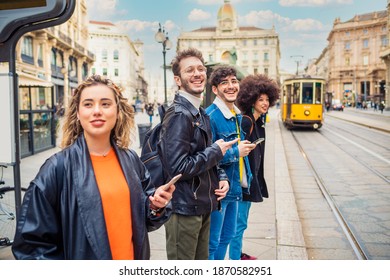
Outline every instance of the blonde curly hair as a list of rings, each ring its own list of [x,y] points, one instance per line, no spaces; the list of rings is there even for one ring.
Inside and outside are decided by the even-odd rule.
[[[63,135],[61,147],[65,148],[73,144],[76,140],[83,132],[83,128],[77,118],[77,113],[79,109],[80,101],[80,97],[83,90],[88,87],[98,85],[100,84],[105,85],[113,90],[118,109],[118,117],[115,126],[111,132],[111,136],[119,147],[123,149],[129,148],[131,144],[131,136],[134,132],[135,123],[134,120],[134,111],[133,106],[129,104],[127,99],[122,96],[121,89],[110,80],[99,75],[92,75],[77,87],[72,94],[68,107],[65,111],[65,117],[62,129]]]

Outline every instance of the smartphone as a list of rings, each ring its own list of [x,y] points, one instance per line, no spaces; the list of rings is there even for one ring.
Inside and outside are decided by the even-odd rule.
[[[261,143],[266,139],[262,138],[260,138],[256,139],[256,140],[252,142],[252,144],[256,144],[256,145]]]
[[[170,185],[171,185],[177,182],[182,176],[182,174],[179,174],[175,176],[166,184],[165,185],[164,190],[168,190]]]

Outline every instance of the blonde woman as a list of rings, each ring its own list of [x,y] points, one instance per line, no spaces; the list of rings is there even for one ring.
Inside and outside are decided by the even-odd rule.
[[[170,217],[170,202],[175,185],[154,188],[150,183],[149,174],[134,151],[127,149],[130,145],[130,134],[134,126],[134,112],[132,107],[122,95],[121,90],[109,79],[95,75],[90,77],[75,90],[67,109],[63,127],[62,151],[50,157],[43,165],[25,195],[21,210],[12,251],[16,259],[149,259],[150,255],[148,232],[158,228]]]

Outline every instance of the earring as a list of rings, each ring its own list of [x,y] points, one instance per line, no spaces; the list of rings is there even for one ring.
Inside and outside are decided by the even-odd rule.
[[[253,105],[251,110],[252,112],[253,115],[254,111],[255,111]]]

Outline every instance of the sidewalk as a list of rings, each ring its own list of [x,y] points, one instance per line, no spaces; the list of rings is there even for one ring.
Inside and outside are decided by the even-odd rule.
[[[379,130],[390,133],[390,111],[386,111],[384,110],[382,114],[380,111],[376,111],[372,108],[365,109],[359,109],[347,107],[344,110],[344,112],[331,110],[331,111],[325,113],[325,124],[326,122],[326,116],[329,116],[341,119],[347,120],[354,123]]]
[[[248,254],[264,260],[274,260],[278,259],[291,260],[296,259],[298,260],[307,259],[307,255],[304,242],[300,223],[295,202],[294,194],[292,190],[290,178],[278,122],[278,117],[279,110],[270,109],[270,122],[266,125],[267,140],[266,144],[265,171],[265,175],[270,195],[270,197],[261,203],[253,203],[250,212],[248,228],[244,233],[243,251]],[[28,186],[29,182],[34,178],[40,167],[47,158],[60,149],[54,148],[44,152],[22,159],[21,164],[21,178],[22,186]],[[164,226],[158,230],[150,233],[151,253],[151,259],[158,260],[162,260],[166,259],[165,241],[165,235]],[[145,123],[149,123],[149,116],[145,113],[137,113],[135,118],[136,124]],[[9,247],[7,248],[0,248],[0,259],[13,259],[12,254]],[[137,127],[134,141],[132,146],[137,153],[140,154],[140,149],[139,136]],[[153,116],[153,125],[157,124],[160,120],[159,116]],[[12,176],[12,169],[6,171],[10,173],[6,176]],[[12,179],[12,177],[5,180]]]

